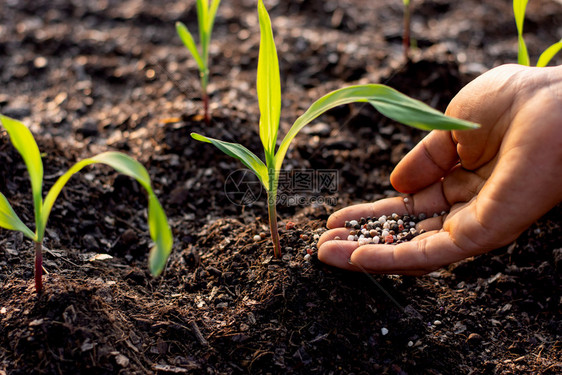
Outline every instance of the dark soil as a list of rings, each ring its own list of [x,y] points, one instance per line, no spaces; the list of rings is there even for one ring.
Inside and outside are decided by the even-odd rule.
[[[326,267],[315,258],[304,259],[331,212],[345,205],[395,195],[387,179],[393,167],[425,134],[388,121],[367,106],[355,105],[332,110],[296,138],[284,166],[288,171],[337,170],[337,192],[327,192],[336,202],[279,206],[283,259],[274,259],[270,238],[254,242],[253,236],[268,231],[265,198],[244,206],[232,204],[224,190],[228,175],[242,165],[188,136],[193,130],[216,138],[236,141],[259,153],[258,112],[255,84],[259,37],[255,0],[224,0],[219,9],[211,50],[211,125],[201,122],[201,103],[196,64],[175,34],[174,22],[180,20],[196,31],[195,1],[161,1],[1,0],[0,5],[0,113],[20,119],[31,128],[44,155],[46,189],[76,160],[107,150],[119,150],[138,158],[148,169],[176,236],[173,253],[162,277],[151,278],[146,267],[150,239],[146,230],[146,196],[137,183],[102,167],[89,168],[72,179],[53,208],[45,243],[45,291],[38,296],[33,289],[33,245],[16,232],[0,231],[0,374],[245,374],[491,374],[554,374],[562,372],[560,301],[562,257],[561,207],[556,207],[509,246],[421,277],[375,276],[375,280],[398,302],[394,304],[368,276]],[[292,0],[268,2],[280,57],[283,95],[281,134],[316,99],[330,90],[357,83],[386,83],[441,110],[464,84],[493,66],[516,61],[516,33],[510,1],[414,1],[413,36],[417,44],[411,64],[401,61],[401,1]],[[34,223],[28,175],[21,158],[3,133],[0,143],[0,188],[24,222]],[[550,44],[560,39],[562,4],[556,0],[531,0],[525,29],[532,62]],[[322,193],[301,193],[307,203]],[[91,260],[97,254],[111,254],[112,260]]]

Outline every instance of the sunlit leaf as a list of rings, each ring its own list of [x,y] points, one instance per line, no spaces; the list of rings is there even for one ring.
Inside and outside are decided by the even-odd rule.
[[[197,0],[196,2],[197,6],[198,28],[199,26],[200,43],[203,48],[208,43],[207,36],[207,30],[206,25],[208,17],[208,0]],[[204,52],[202,56],[205,56]]]
[[[248,168],[255,173],[266,189],[269,189],[269,180],[267,167],[265,165],[256,155],[242,145],[223,141],[208,137],[195,133],[191,133],[191,136],[196,140],[213,144],[216,147],[224,153],[239,160]]]
[[[260,120],[259,125],[260,137],[266,153],[266,158],[270,157],[274,154],[275,149],[280,118],[281,102],[280,76],[278,58],[272,31],[271,22],[262,0],[258,1],[258,11],[260,26],[260,44],[257,74],[257,91],[260,113]]]
[[[213,28],[216,15],[221,0],[212,0],[209,10],[208,17],[209,18],[207,22],[207,32],[210,39]]]
[[[425,130],[439,129],[443,130],[464,129],[476,128],[478,125],[467,121],[449,117],[419,101],[411,98],[387,86],[378,84],[352,86],[334,91],[322,97],[312,104],[306,112],[297,119],[281,143],[275,157],[276,161],[276,170],[280,170],[286,153],[292,140],[301,129],[317,117],[334,107],[354,102],[368,102],[387,117],[404,124]]]
[[[188,49],[193,56],[197,63],[198,67],[200,71],[203,71],[207,68],[201,57],[198,51],[194,40],[191,34],[185,25],[180,22],[176,22],[176,28],[177,32],[181,39],[183,43]]]
[[[20,231],[27,237],[32,240],[35,240],[35,233],[28,228],[20,219],[15,212],[4,195],[0,192],[0,227],[11,230]]]
[[[554,44],[549,47],[541,54],[539,58],[536,66],[539,67],[544,67],[548,65],[548,64],[551,60],[562,48],[562,38],[560,41]]]
[[[529,56],[525,42],[523,38],[523,30],[526,7],[529,0],[513,0],[513,7],[516,25],[518,33],[518,63],[522,65],[529,66],[530,62]]]
[[[41,215],[41,219],[44,229],[55,201],[65,185],[72,176],[86,166],[97,163],[101,163],[109,166],[121,173],[131,177],[138,181],[147,191],[149,204],[148,213],[148,223],[151,237],[155,245],[150,254],[149,259],[149,269],[153,275],[158,275],[162,270],[171,251],[173,243],[173,239],[171,230],[167,222],[167,218],[152,189],[149,175],[144,166],[134,159],[127,155],[117,152],[106,152],[90,158],[82,160],[74,165],[63,175],[57,180],[48,193],[45,199]],[[44,233],[38,233],[39,240],[43,238]]]
[[[16,120],[0,114],[0,121],[9,134],[11,142],[16,149],[21,155],[27,168],[30,178],[34,205],[36,222],[36,226],[39,226],[38,219],[41,207],[42,201],[43,166],[38,146],[30,130],[22,123]]]

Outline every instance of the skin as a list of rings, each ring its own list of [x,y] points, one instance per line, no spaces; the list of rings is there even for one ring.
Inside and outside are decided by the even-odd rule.
[[[320,260],[328,264],[350,270],[358,271],[357,263],[371,273],[423,275],[448,264],[510,244],[527,228],[562,200],[562,67],[535,68],[516,65],[504,65],[489,71],[476,79],[460,91],[448,106],[446,114],[479,123],[482,128],[465,131],[432,131],[397,165],[390,178],[395,190],[408,195],[408,204],[400,196],[348,207],[331,214],[327,224],[330,230],[323,234],[318,243]],[[395,212],[400,214],[439,213],[447,210],[447,215],[418,222],[417,228],[428,231],[412,240],[395,246],[382,244],[358,246],[356,241],[334,240],[334,237],[347,238],[349,230],[343,227],[345,221],[369,216],[374,217]]]

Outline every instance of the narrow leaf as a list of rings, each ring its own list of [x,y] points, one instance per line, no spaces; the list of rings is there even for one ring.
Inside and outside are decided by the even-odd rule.
[[[35,236],[34,232],[29,229],[20,219],[15,212],[4,195],[0,192],[0,227],[11,230],[20,231],[27,237],[32,240],[35,240]]]
[[[197,11],[199,32],[200,40],[200,44],[202,48],[202,58],[206,60],[206,47],[208,44],[207,23],[209,7],[208,4],[208,0],[197,0],[196,5],[197,3]]]
[[[6,116],[0,115],[0,121],[9,134],[12,144],[21,155],[27,168],[30,177],[37,230],[39,230],[39,219],[42,201],[43,166],[39,149],[30,130],[22,123]]]
[[[86,166],[97,163],[105,164],[113,168],[117,171],[133,178],[142,186],[147,190],[149,203],[148,212],[148,223],[151,237],[155,245],[151,250],[149,257],[149,269],[153,275],[158,275],[162,270],[171,251],[173,240],[172,234],[168,224],[166,216],[152,189],[149,175],[144,166],[134,159],[122,153],[116,152],[106,152],[90,158],[85,159],[77,163],[58,179],[48,193],[44,201],[41,220],[44,228],[56,199],[65,185],[72,176]],[[38,237],[42,239],[44,233],[38,233]]]
[[[260,113],[260,120],[259,124],[260,136],[266,155],[266,159],[275,153],[275,149],[280,118],[281,102],[281,95],[279,65],[270,19],[262,0],[258,1],[258,11],[260,26],[260,45],[258,61],[257,78],[257,91]]]
[[[518,33],[518,63],[522,65],[528,66],[530,65],[530,61],[527,49],[525,42],[523,38],[523,30],[526,7],[529,0],[513,0],[513,7],[515,20]]]
[[[306,112],[297,119],[281,143],[275,157],[277,174],[281,168],[285,155],[292,140],[301,129],[317,117],[329,110],[337,106],[354,102],[368,102],[387,117],[404,124],[425,130],[439,129],[443,130],[464,129],[476,128],[478,125],[470,122],[446,116],[440,112],[428,106],[422,102],[411,98],[387,86],[379,84],[352,86],[334,91],[324,96],[312,104]]]
[[[543,67],[547,66],[550,61],[562,48],[562,38],[559,42],[555,43],[546,49],[540,56],[537,63],[537,67]]]
[[[201,57],[197,49],[197,47],[193,38],[192,35],[184,24],[180,22],[176,22],[176,28],[177,32],[181,39],[183,43],[187,48],[190,52],[196,61],[199,69],[202,72],[206,70],[206,66]]]
[[[269,189],[269,180],[267,167],[265,165],[256,155],[242,145],[223,141],[212,138],[206,137],[197,133],[191,133],[191,136],[196,140],[212,144],[224,153],[239,160],[257,176],[266,189]]]
[[[207,32],[210,40],[214,24],[214,23],[217,11],[221,0],[212,0],[209,10],[208,17],[209,18],[207,24]]]

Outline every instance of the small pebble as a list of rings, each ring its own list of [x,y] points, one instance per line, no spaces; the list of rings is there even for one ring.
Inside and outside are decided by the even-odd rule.
[[[309,236],[306,234],[301,234],[300,237],[302,240],[307,241],[309,240]]]
[[[294,229],[296,224],[294,222],[288,221],[286,224],[286,229],[289,230]]]
[[[407,344],[408,347],[412,347],[414,345],[413,341],[409,341]]]
[[[358,224],[357,220],[351,220],[349,223],[351,227],[355,227],[357,224],[358,226]]]
[[[305,262],[306,261],[309,261],[311,257],[311,256],[310,254],[306,254],[304,257]]]
[[[387,335],[389,332],[389,330],[388,329],[383,327],[382,329],[381,327],[381,332],[383,336]]]
[[[314,234],[313,238],[314,238],[315,241],[318,241],[320,237],[320,235],[318,234]]]
[[[311,255],[313,252],[314,251],[310,248],[308,248],[306,249],[307,255]]]
[[[253,238],[253,240],[257,242],[258,241],[262,240],[262,237],[259,235],[255,235]]]
[[[265,239],[267,235],[266,234],[265,232],[261,232],[260,234],[259,232],[259,237],[260,235],[261,239]]]
[[[353,235],[349,235],[347,239],[349,241],[353,241],[355,240],[355,236]]]
[[[338,236],[336,236],[335,235],[334,240],[340,240],[342,239]]]
[[[432,323],[437,326],[437,325],[441,325],[442,322],[440,320],[436,320]]]

